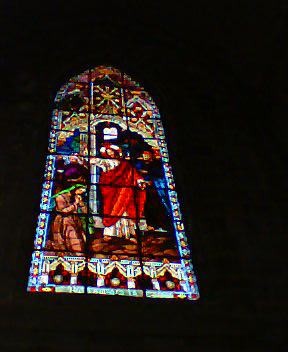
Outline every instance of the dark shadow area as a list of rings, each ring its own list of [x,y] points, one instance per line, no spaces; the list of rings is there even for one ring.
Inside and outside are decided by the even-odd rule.
[[[185,5],[180,3],[140,2],[120,1],[116,7],[95,2],[91,5],[54,4],[4,1],[4,10],[1,15],[1,35],[5,50],[1,63],[3,89],[1,115],[2,148],[1,245],[1,351],[171,351],[282,351],[284,346],[287,301],[284,288],[286,248],[286,221],[281,206],[287,204],[287,133],[284,122],[287,114],[287,5],[283,2],[262,2],[259,7],[252,3],[237,5],[233,2]],[[134,299],[125,297],[86,295],[27,294],[26,288],[38,213],[47,151],[50,119],[57,90],[71,77],[97,65],[111,65],[124,71],[143,86],[155,101],[161,112],[187,236],[191,241],[192,256],[201,296],[197,302]],[[65,279],[66,273],[59,266],[58,270]]]

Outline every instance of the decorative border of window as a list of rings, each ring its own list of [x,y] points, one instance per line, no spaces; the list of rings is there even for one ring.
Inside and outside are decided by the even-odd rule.
[[[41,251],[34,251],[32,255],[32,265],[30,270],[30,274],[28,282],[28,287],[30,292],[46,292],[69,293],[85,293],[85,286],[81,285],[77,285],[75,278],[75,274],[78,269],[82,267],[82,269],[86,267],[85,257],[69,256],[63,258],[59,258],[54,255],[46,255]],[[70,285],[60,285],[56,286],[48,284],[48,267],[52,264],[56,265],[61,261],[71,273],[71,280]],[[46,261],[43,261],[45,257]]]
[[[69,256],[59,258],[54,255],[47,255],[40,251],[35,251],[32,256],[33,267],[31,267],[28,285],[30,292],[46,292],[69,293],[85,293],[85,286],[77,284],[76,273],[82,270],[86,267],[85,257]],[[147,298],[187,298],[191,300],[195,300],[199,297],[198,290],[193,271],[191,261],[186,259],[181,259],[179,263],[169,263],[153,261],[143,261],[143,271],[152,279],[153,289],[146,289],[145,292]],[[97,287],[87,286],[87,294],[114,295],[137,297],[143,297],[143,290],[135,288],[134,278],[142,274],[139,260],[124,260],[104,258],[103,259],[91,258],[88,264],[88,269],[97,275]],[[71,273],[70,281],[70,285],[59,285],[57,286],[48,284],[48,277],[49,267],[55,266],[60,263],[64,264],[65,268]],[[114,267],[115,265],[119,268],[121,273],[128,279],[128,288],[108,288],[104,287],[104,281],[103,277],[108,271],[110,267]],[[161,291],[156,275],[163,272],[167,268],[180,282],[182,290]]]

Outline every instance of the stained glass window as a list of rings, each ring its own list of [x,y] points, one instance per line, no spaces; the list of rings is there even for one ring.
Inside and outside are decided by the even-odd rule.
[[[199,295],[174,183],[160,115],[155,103],[142,87],[125,74],[113,68],[100,66],[74,77],[60,89],[55,99],[41,201],[28,284],[28,292],[79,293],[157,298],[184,298],[195,300]]]

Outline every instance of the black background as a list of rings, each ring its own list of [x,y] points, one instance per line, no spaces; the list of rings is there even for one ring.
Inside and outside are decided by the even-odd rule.
[[[61,2],[2,1],[1,22],[1,36],[4,47],[1,63],[2,106],[1,111],[2,152],[1,201],[1,311],[2,351],[250,351],[285,351],[284,336],[287,300],[284,288],[286,248],[283,244],[286,234],[281,206],[287,203],[287,187],[281,190],[287,178],[286,156],[287,144],[285,120],[287,116],[287,2],[224,1],[193,2],[189,5],[176,1],[170,5],[165,1],[120,1],[116,4],[94,1],[93,6],[82,2]],[[31,294],[25,293],[38,211],[53,99],[57,91],[71,76],[98,65],[110,65],[122,70],[144,86],[154,99],[161,112],[187,233],[191,240],[193,259],[201,296],[198,302],[154,300],[139,300],[117,297]]]

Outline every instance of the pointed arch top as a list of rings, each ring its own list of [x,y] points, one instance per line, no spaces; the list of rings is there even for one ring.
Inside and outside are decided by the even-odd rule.
[[[62,110],[67,110],[68,103],[68,110],[75,109],[74,115],[69,117],[74,124],[75,117],[83,114],[92,113],[91,118],[91,125],[93,130],[96,124],[110,121],[119,125],[122,129],[126,126],[129,119],[129,130],[140,135],[144,138],[164,138],[164,132],[159,122],[160,116],[159,110],[150,95],[136,82],[129,76],[119,70],[112,67],[98,66],[73,77],[65,84],[59,90],[55,98],[55,104],[57,109]],[[149,144],[152,145],[156,143],[150,139]],[[77,109],[77,102],[81,105]],[[76,103],[76,109],[72,106]],[[66,120],[68,125],[70,120]]]
[[[151,113],[149,114],[151,118],[159,118],[159,111],[155,103],[151,97],[144,89],[140,84],[135,81],[128,75],[113,67],[101,66],[97,66],[97,67],[87,70],[80,74],[76,75],[71,78],[61,87],[56,95],[55,99],[55,103],[59,103],[67,97],[75,95],[80,94],[82,88],[91,83],[96,84],[100,84],[109,85],[112,87],[118,88],[134,92],[133,99],[131,96],[130,106],[135,100],[142,104],[145,109]]]

